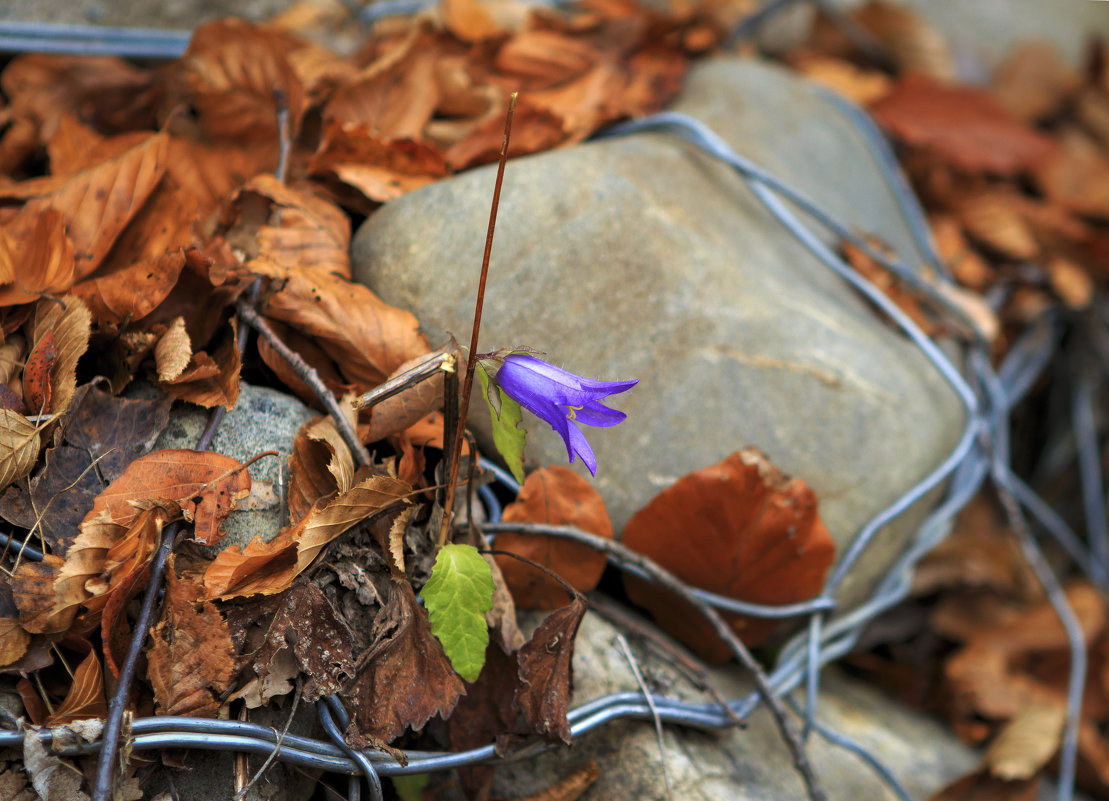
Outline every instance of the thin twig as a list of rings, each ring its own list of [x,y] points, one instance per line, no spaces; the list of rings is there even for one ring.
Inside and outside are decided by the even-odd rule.
[[[457,343],[453,340],[429,354],[425,360],[416,366],[388,380],[366,393],[357,401],[356,408],[363,409],[371,407],[443,372],[451,372],[457,369]]]
[[[502,523],[485,524],[480,528],[487,533],[510,532],[561,537],[582,543],[612,556],[619,562],[633,565],[645,573],[655,584],[673,593],[692,606],[710,623],[718,637],[726,643],[737,658],[752,674],[758,693],[767,706],[783,739],[791,752],[795,767],[805,783],[809,798],[813,801],[823,801],[826,797],[809,762],[798,733],[794,731],[781,700],[776,696],[762,667],[715,609],[692,593],[682,581],[650,559],[615,541],[606,539],[570,526],[561,526],[533,523]]]
[[[177,533],[180,527],[177,521],[164,528],[159,547],[151,563],[149,576],[141,608],[118,679],[117,689],[110,702],[107,719],[101,736],[102,746],[98,759],[93,790],[92,801],[108,801],[112,794],[122,721],[142,645],[153,619],[154,608],[160,591],[167,562]]]
[[[290,712],[283,728],[277,735],[273,750],[259,769],[240,791],[234,796],[233,801],[242,801],[252,786],[256,784],[270,767],[281,752],[281,747],[295,716],[301,698],[302,686],[302,679],[298,675],[293,700]]]
[[[641,673],[637,661],[631,651],[626,639],[622,633],[617,633],[617,641],[628,663],[638,685],[651,712],[657,736],[667,798],[672,800],[672,786],[668,764],[663,728],[660,717],[652,696]]]
[[[316,370],[309,365],[294,351],[283,342],[265,319],[250,305],[240,299],[237,305],[240,318],[256,331],[289,365],[296,375],[300,378],[312,389],[334,421],[341,437],[350,449],[355,460],[362,466],[368,466],[371,461],[353,426],[342,410],[334,395],[320,378]]]
[[[656,627],[633,613],[625,607],[601,594],[595,592],[588,595],[591,610],[615,625],[642,639],[646,645],[655,649],[658,655],[667,660],[697,689],[708,693],[737,726],[745,725],[744,721],[738,716],[705,668],[686,653],[683,647]]]
[[[478,290],[470,345],[460,401],[458,427],[452,449],[442,524],[439,537],[439,547],[445,545],[450,528],[455,490],[457,483],[462,440],[465,427],[477,356],[477,350],[486,284],[501,190],[517,97],[517,93],[513,92],[509,101],[488,226]]]

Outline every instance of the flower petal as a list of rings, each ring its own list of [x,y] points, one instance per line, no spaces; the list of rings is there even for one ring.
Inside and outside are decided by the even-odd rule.
[[[576,410],[573,420],[578,423],[598,427],[607,427],[615,425],[626,419],[627,415],[623,412],[608,407],[597,401],[593,401]]]
[[[583,433],[575,426],[569,426],[569,442],[572,446],[573,451],[576,455],[580,456],[582,461],[589,470],[591,475],[595,476],[597,464],[593,450]],[[574,458],[571,456],[571,464]]]
[[[576,385],[569,385],[561,381],[554,380],[540,372],[533,370],[525,363],[521,361],[525,356],[514,360],[506,359],[504,364],[497,372],[496,381],[503,391],[523,404],[521,397],[526,395],[535,398],[541,398],[555,405],[583,405],[596,398],[596,393],[582,390]]]

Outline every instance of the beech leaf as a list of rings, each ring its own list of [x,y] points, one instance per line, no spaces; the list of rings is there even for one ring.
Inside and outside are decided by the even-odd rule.
[[[22,415],[9,409],[0,409],[0,487],[5,487],[30,473],[35,465],[40,447],[40,438],[38,430],[35,425]]]
[[[503,393],[496,386],[490,393],[490,379],[483,366],[478,361],[477,372],[482,384],[483,393],[490,410],[493,428],[494,444],[517,481],[524,482],[523,455],[527,431],[520,427],[522,420],[522,408],[517,402]]]
[[[441,642],[454,670],[468,682],[476,680],[483,666],[488,639],[488,630],[484,615],[491,608],[494,588],[490,567],[474,546],[459,544],[448,544],[440,550],[429,579],[420,594],[424,601],[431,621],[431,631]]]

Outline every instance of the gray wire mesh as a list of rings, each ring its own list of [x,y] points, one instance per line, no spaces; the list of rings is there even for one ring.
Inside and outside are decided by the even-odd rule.
[[[873,251],[862,237],[800,193],[732,150],[718,135],[696,119],[678,113],[662,113],[607,129],[601,138],[658,130],[676,136],[732,167],[779,222],[818,259],[875,305],[915,344],[961,399],[966,419],[958,443],[940,465],[862,527],[834,567],[820,596],[807,602],[780,606],[751,604],[692,588],[695,593],[720,610],[767,618],[808,618],[808,626],[785,645],[769,675],[774,692],[786,698],[809,730],[856,755],[901,800],[912,797],[873,753],[819,721],[817,703],[821,667],[848,654],[869,622],[907,597],[916,563],[949,534],[955,516],[989,479],[1003,496],[1015,528],[1025,529],[1024,512],[1060,546],[1100,589],[1109,586],[1109,539],[1094,417],[1094,384],[1080,381],[1070,406],[1088,530],[1085,542],[1009,467],[1009,413],[1048,367],[1059,346],[1062,324],[1051,312],[1024,331],[997,370],[991,366],[986,342],[974,337],[966,345],[967,367],[963,372],[904,312],[827,246],[816,232],[821,229],[857,246],[958,321],[964,330],[977,330],[938,287],[924,280],[901,259]],[[382,799],[380,776],[425,773],[502,761],[492,745],[457,753],[408,751],[406,767],[385,753],[353,751],[342,738],[348,715],[337,698],[329,697],[316,706],[327,740],[286,734],[252,723],[167,716],[135,719],[128,733],[132,750],[196,749],[268,755],[297,766],[351,775],[350,798],[360,798],[362,777],[367,780],[371,799]],[[718,705],[652,696],[653,705],[638,691],[608,695],[572,709],[568,716],[574,738],[617,720],[652,720],[655,714],[665,724],[709,730],[733,726],[733,717]],[[849,610],[839,610],[833,595],[882,527],[939,487],[942,499],[919,527],[906,550],[864,602]],[[1075,616],[1031,536],[1021,542],[1067,632],[1072,655],[1067,698],[1068,716],[1060,762],[1057,799],[1065,801],[1073,797],[1079,717],[1085,676],[1085,642]],[[830,93],[831,101],[865,137],[876,165],[892,190],[914,239],[941,285],[952,281],[933,243],[923,211],[911,191],[886,140],[863,111]],[[37,729],[37,736],[57,754],[70,757],[98,753],[101,743],[81,743],[63,727]],[[479,491],[491,521],[483,527],[487,535],[511,528],[500,523],[500,502],[487,486]],[[111,30],[114,47],[146,47],[152,40],[143,32]],[[166,58],[184,48],[180,35],[171,32],[151,44]],[[745,718],[761,701],[755,692],[728,702],[732,712]],[[512,761],[524,760],[551,747],[537,742],[509,756]],[[25,734],[20,731],[0,731],[0,747],[19,746]],[[519,490],[515,480],[496,465],[484,463],[507,489]],[[635,573],[639,570],[610,555],[615,567]],[[42,559],[42,554],[25,545],[23,558]],[[789,4],[779,0],[766,8],[774,11]],[[401,12],[409,12],[411,3],[396,3]],[[802,702],[793,696],[803,686]]]

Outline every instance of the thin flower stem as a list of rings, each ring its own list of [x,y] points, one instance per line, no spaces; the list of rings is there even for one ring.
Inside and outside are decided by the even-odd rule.
[[[438,544],[440,548],[446,543],[451,524],[454,497],[458,478],[459,462],[477,356],[477,349],[491,250],[510,138],[517,97],[517,93],[513,91],[509,101],[488,226],[478,290],[470,345],[460,401],[457,431],[452,446],[443,517]],[[454,399],[445,399],[449,404]]]
[[[574,527],[532,523],[486,523],[479,528],[486,533],[513,532],[560,537],[582,543],[611,556],[619,563],[632,565],[640,569],[657,585],[673,593],[692,606],[709,622],[717,635],[727,644],[734,655],[752,674],[760,697],[766,704],[782,737],[791,753],[796,769],[804,780],[810,801],[825,801],[826,796],[807,757],[801,738],[789,721],[784,705],[771,686],[768,676],[717,610],[691,592],[683,582],[649,558],[630,549],[618,542],[606,539]]]

